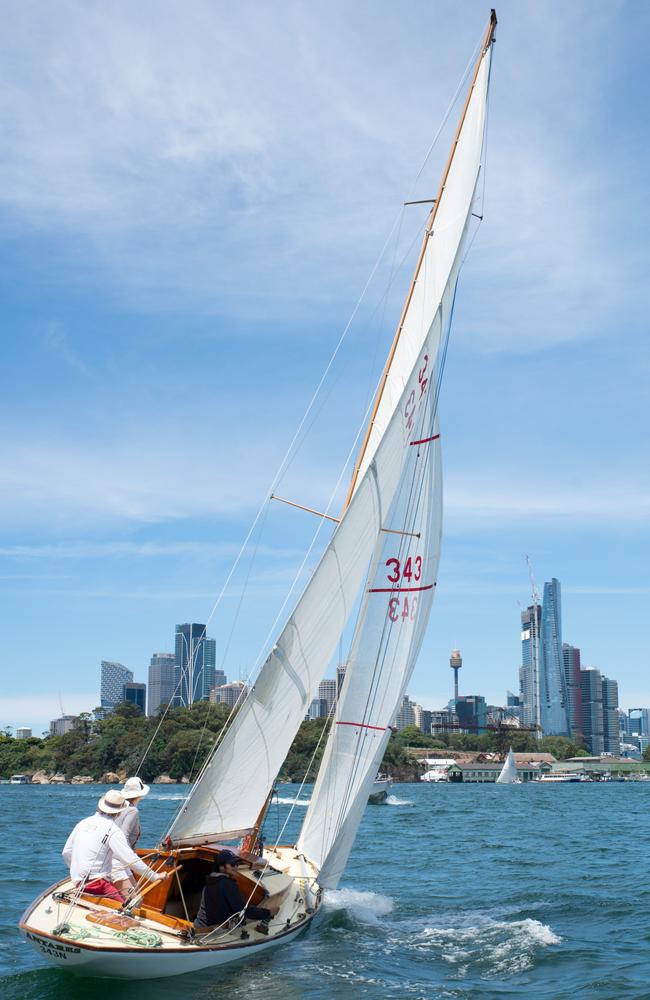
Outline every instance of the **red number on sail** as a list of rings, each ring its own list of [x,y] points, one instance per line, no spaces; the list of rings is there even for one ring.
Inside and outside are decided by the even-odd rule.
[[[421,577],[422,561],[422,557],[416,555],[415,560],[415,569],[414,580],[419,581]]]
[[[398,611],[399,605],[399,598],[393,597],[389,602],[389,610],[388,612],[390,620],[394,622],[398,621],[399,617]]]
[[[406,560],[402,574],[403,578],[409,581],[412,579],[412,560],[410,556]]]
[[[419,370],[418,375],[418,381],[420,385],[420,399],[426,390],[428,382],[428,377],[425,378],[425,374],[427,370],[428,364],[428,355],[425,354],[423,360],[423,367]]]
[[[389,567],[393,564],[395,568],[393,573],[387,575],[388,582],[395,583],[399,582],[400,576],[400,560],[393,558],[386,560],[386,566]]]
[[[413,422],[416,408],[415,403],[415,390],[412,390],[406,403],[404,412],[406,420],[406,426],[408,430],[412,430]]]

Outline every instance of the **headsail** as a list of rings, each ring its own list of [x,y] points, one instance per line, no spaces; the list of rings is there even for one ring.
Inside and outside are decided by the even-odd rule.
[[[495,20],[493,16],[481,51],[459,129],[424,244],[380,390],[379,396],[349,494],[351,504],[381,443],[384,430],[404,403],[403,384],[414,386],[413,396],[407,396],[404,418],[411,423],[410,459],[403,468],[403,478],[390,510],[389,525],[402,531],[397,549],[394,536],[378,539],[334,722],[298,844],[299,849],[320,867],[319,884],[334,889],[344,869],[373,780],[389,737],[389,729],[413,669],[429,618],[439,558],[442,512],[442,480],[437,415],[440,345],[446,341],[460,265],[479,174],[483,145],[492,38]]]

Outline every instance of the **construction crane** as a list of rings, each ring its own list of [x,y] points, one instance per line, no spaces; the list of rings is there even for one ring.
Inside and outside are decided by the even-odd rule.
[[[521,725],[516,717],[510,717],[503,719],[488,716],[489,720],[484,726],[463,724],[462,728],[458,723],[436,723],[436,730],[445,730],[445,733],[462,735],[464,733],[479,734],[492,733],[496,734],[497,752],[501,758],[505,760],[512,737],[517,734],[531,732],[538,736],[541,732],[541,727],[535,724],[531,725]]]

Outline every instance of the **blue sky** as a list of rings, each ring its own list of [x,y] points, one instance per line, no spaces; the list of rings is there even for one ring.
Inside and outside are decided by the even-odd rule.
[[[328,502],[383,363],[414,261],[408,251],[423,221],[419,208],[398,212],[407,196],[430,197],[449,141],[446,128],[417,186],[412,183],[486,23],[490,8],[478,3],[217,3],[2,3],[12,27],[0,40],[2,50],[0,204],[2,326],[0,604],[3,622],[1,723],[44,728],[50,718],[96,705],[101,658],[121,660],[144,681],[151,652],[171,650],[175,622],[205,621],[336,343],[345,328],[396,218],[398,222],[278,493],[319,508]],[[648,232],[647,40],[650,11],[639,3],[573,4],[502,3],[493,70],[484,216],[461,277],[441,404],[445,474],[445,527],[437,599],[410,693],[428,707],[442,706],[450,695],[449,651],[459,644],[465,660],[460,688],[498,702],[517,685],[519,603],[528,603],[527,552],[539,584],[556,575],[563,587],[564,640],[581,647],[584,662],[619,680],[622,706],[650,705],[647,628],[650,491],[647,310]],[[265,646],[316,525],[310,516],[273,505],[227,590],[209,628],[228,676],[245,676]]]

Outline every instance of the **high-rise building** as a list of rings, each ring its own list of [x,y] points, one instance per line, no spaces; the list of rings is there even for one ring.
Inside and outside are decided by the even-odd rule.
[[[420,731],[428,735],[431,735],[431,730],[433,714],[432,711],[424,709],[421,705],[415,705],[414,714],[414,722]]]
[[[15,733],[15,739],[27,739],[32,737],[32,729],[28,727],[17,727]]]
[[[208,700],[211,691],[215,686],[216,654],[216,641],[206,636],[206,625],[198,623],[185,623],[176,626],[175,647],[175,692],[173,702],[174,706],[190,707],[195,701]]]
[[[568,699],[567,695],[562,647],[561,608],[561,592],[560,583],[555,577],[549,582],[544,583],[544,591],[541,623],[540,690],[540,722],[545,735],[569,735]]]
[[[123,698],[123,689],[125,684],[133,681],[133,672],[117,661],[108,661],[102,660],[101,666],[100,706],[110,712]]]
[[[340,663],[337,667],[336,675],[337,689],[337,697],[340,695],[346,671],[347,663]]]
[[[151,657],[148,674],[148,696],[147,715],[152,716],[156,715],[161,706],[170,704],[174,696],[175,682],[175,653],[154,653]]]
[[[589,750],[594,755],[601,755],[604,751],[603,693],[602,678],[600,671],[594,668],[581,668],[580,673],[584,730],[583,734]]]
[[[310,721],[319,718],[327,718],[329,714],[328,711],[328,704],[326,699],[322,698],[315,698],[310,704],[307,717]]]
[[[460,730],[466,730],[471,734],[483,734],[487,732],[486,726],[487,722],[487,705],[484,697],[477,695],[460,696],[456,702],[456,712],[458,719]]]
[[[521,695],[517,695],[510,691],[507,691],[506,708],[507,712],[507,716],[517,719],[519,722],[523,722],[523,703]]]
[[[627,730],[628,734],[634,734],[644,736],[650,735],[650,710],[646,708],[631,708],[628,713]]]
[[[564,673],[567,691],[569,723],[571,736],[575,737],[584,735],[584,728],[581,681],[580,676],[580,649],[564,642],[562,648]]]
[[[319,682],[318,693],[318,699],[326,702],[326,706],[325,716],[329,716],[336,701],[337,695],[338,679],[326,679]]]
[[[248,688],[246,684],[240,681],[237,681],[213,688],[209,695],[209,702],[225,704],[230,708],[240,707],[248,692]]]
[[[126,682],[123,687],[123,691],[122,700],[133,704],[141,710],[142,714],[145,714],[146,704],[146,686],[144,683],[132,682]]]
[[[610,753],[619,754],[621,749],[620,740],[618,708],[618,685],[616,681],[603,676],[602,681],[603,727],[604,751]]]
[[[523,720],[525,725],[540,725],[541,718],[539,694],[539,671],[541,652],[541,607],[536,604],[529,607],[521,612],[522,665],[519,673]]]
[[[432,711],[431,726],[430,731],[431,735],[444,735],[450,733],[459,732],[459,722],[457,712],[448,708],[440,711]]]
[[[405,694],[397,714],[395,724],[397,730],[401,730],[410,725],[415,725],[415,703],[410,700],[407,694]]]

